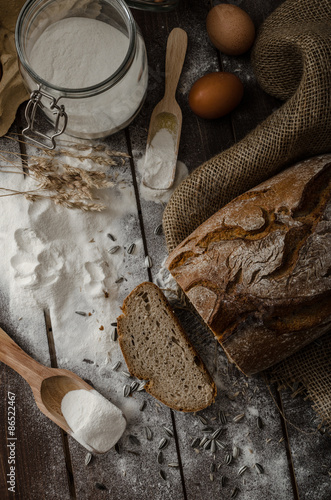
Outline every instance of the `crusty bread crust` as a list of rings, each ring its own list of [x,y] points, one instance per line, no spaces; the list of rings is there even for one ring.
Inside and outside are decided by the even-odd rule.
[[[166,265],[204,321],[215,335],[229,357],[245,374],[250,375],[270,367],[309,343],[330,329],[331,321],[331,155],[323,155],[297,164],[240,196],[221,209],[198,228],[173,251],[166,261]]]
[[[144,282],[136,287],[124,300],[122,308],[123,314],[117,318],[119,343],[130,374],[142,380],[148,379],[144,389],[164,404],[177,411],[192,412],[201,410],[213,403],[216,396],[216,386],[199,355],[190,342],[188,337],[172,310],[170,305],[160,289],[154,283]],[[198,380],[203,386],[205,397],[201,396],[201,400],[198,404],[198,398],[194,399],[193,404],[190,396],[181,385],[181,374],[179,369],[177,375],[173,375],[172,382],[176,387],[174,388],[181,397],[171,398],[167,392],[159,389],[161,381],[167,388],[167,379],[171,374],[166,363],[166,353],[165,344],[175,342],[175,350],[178,342],[188,361],[185,365],[185,374],[186,382],[189,378]],[[171,342],[164,331],[160,332],[160,338],[154,337],[152,342],[163,342],[153,354],[154,358],[150,360],[151,352],[148,353],[150,363],[148,369],[142,365],[141,356],[146,353],[142,352],[147,345],[142,336],[145,332],[139,331],[133,333],[129,323],[132,315],[139,324],[136,307],[140,314],[145,314],[145,320],[153,329],[155,321],[161,323],[160,311],[153,307],[152,299],[157,299],[161,304],[161,310],[167,315],[169,327],[174,334]],[[143,310],[144,302],[140,299],[146,292],[151,304],[149,315]],[[160,380],[160,364],[163,371],[164,381]],[[138,343],[141,342],[142,349],[137,353]],[[130,337],[134,338],[133,345],[130,344]],[[155,363],[155,372],[150,368]],[[178,363],[179,359],[174,359],[174,363]],[[194,382],[191,388],[191,392],[194,387]],[[135,354],[139,354],[138,360]],[[142,329],[140,325],[137,330]],[[186,401],[191,400],[191,404]],[[199,392],[196,386],[197,393]]]

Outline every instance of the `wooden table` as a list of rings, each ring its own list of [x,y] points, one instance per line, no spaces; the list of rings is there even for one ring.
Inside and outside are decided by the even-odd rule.
[[[138,396],[148,404],[138,420],[129,422],[127,431],[120,441],[120,454],[113,449],[105,456],[93,458],[89,465],[84,464],[86,450],[65,434],[37,410],[29,387],[19,376],[4,365],[0,364],[0,419],[1,423],[0,446],[0,498],[65,500],[71,498],[85,499],[142,500],[152,499],[189,500],[225,499],[234,498],[233,491],[238,488],[237,498],[249,500],[326,500],[331,498],[331,443],[329,435],[317,430],[318,420],[308,401],[300,397],[292,398],[291,393],[269,390],[262,378],[258,376],[247,379],[229,364],[220,347],[201,326],[195,318],[182,311],[179,316],[189,328],[192,339],[218,383],[218,396],[215,404],[200,413],[207,424],[202,423],[196,415],[175,413],[144,394]],[[112,149],[125,150],[131,155],[129,174],[137,198],[136,231],[143,237],[145,253],[152,257],[154,266],[133,279],[136,285],[145,279],[153,280],[166,254],[165,238],[154,234],[155,227],[161,223],[164,206],[143,200],[139,195],[136,168],[137,159],[144,150],[151,111],[163,94],[165,48],[167,37],[172,28],[178,26],[187,31],[189,40],[187,56],[179,86],[178,100],[183,112],[183,126],[179,157],[191,171],[214,155],[231,146],[270,114],[280,103],[263,92],[256,83],[248,55],[232,58],[217,53],[208,40],[205,28],[205,19],[212,2],[205,0],[181,0],[179,8],[172,13],[162,14],[133,11],[145,39],[149,61],[149,92],[141,113],[127,129],[106,140]],[[193,82],[205,73],[221,69],[233,72],[242,79],[245,89],[243,101],[231,115],[215,121],[205,121],[197,118],[188,107],[188,93]],[[52,348],[50,319],[41,309],[37,320],[40,326],[33,343],[28,343],[22,333],[17,333],[17,318],[24,315],[24,303],[18,312],[9,307],[9,296],[5,284],[0,283],[1,325],[23,349],[47,365],[57,366],[57,359]],[[9,472],[7,438],[7,392],[16,395],[16,494],[8,493],[6,481]],[[201,436],[203,427],[210,426],[217,429],[221,410],[226,417],[225,430],[221,438],[226,450],[216,452],[215,460],[210,452],[202,449],[196,451],[190,446],[194,437]],[[281,0],[231,1],[248,11],[257,27],[280,4]],[[165,463],[157,462],[158,442],[165,434],[162,424],[173,430],[174,435],[164,453]],[[101,380],[90,366],[83,365],[77,374],[91,380],[97,390]],[[228,465],[224,464],[225,456],[235,445],[240,449],[240,455]],[[20,131],[23,121],[24,105],[19,111],[11,132]],[[146,440],[144,426],[150,426],[154,436],[152,441]],[[141,445],[130,444],[128,434],[138,435]],[[232,419],[243,412],[245,417],[237,423]],[[244,464],[250,466],[242,475],[237,472]],[[263,466],[264,474],[258,474],[255,463]],[[7,140],[3,138],[0,145],[9,147]],[[178,463],[180,467],[169,467],[168,463]],[[166,479],[161,477],[160,470],[165,471]]]

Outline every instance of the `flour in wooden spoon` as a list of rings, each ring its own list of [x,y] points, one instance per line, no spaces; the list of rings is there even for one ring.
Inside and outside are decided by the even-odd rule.
[[[174,176],[174,171],[176,167],[176,161],[175,142],[172,134],[167,128],[161,128],[155,135],[146,150],[143,177],[143,181],[145,185],[153,189],[168,189]]]
[[[90,391],[82,389],[70,391],[63,397],[61,404],[61,410],[64,417],[72,432],[72,436],[86,448],[90,451],[100,453],[104,453],[111,449],[121,437],[126,427],[126,421],[121,411],[114,405],[93,389]]]

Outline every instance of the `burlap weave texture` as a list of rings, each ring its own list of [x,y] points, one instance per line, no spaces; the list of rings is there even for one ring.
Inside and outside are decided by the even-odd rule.
[[[269,16],[260,29],[252,53],[252,62],[258,82],[267,93],[286,101],[283,105],[238,143],[198,167],[175,191],[164,212],[163,225],[169,251],[171,251],[195,229],[219,209],[236,197],[264,181],[295,162],[318,154],[331,152],[331,0],[287,0]],[[299,353],[287,359],[276,373],[281,379],[281,372],[288,381],[296,380],[305,384],[318,412],[331,427],[331,395],[326,385],[331,385],[330,362],[330,333],[322,339],[318,357],[314,347],[305,348],[304,354]],[[314,366],[309,384],[305,372],[305,367]]]

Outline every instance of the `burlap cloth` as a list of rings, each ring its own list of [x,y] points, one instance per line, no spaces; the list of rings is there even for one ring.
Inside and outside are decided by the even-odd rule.
[[[296,161],[322,153],[331,152],[331,0],[287,0],[269,16],[260,29],[252,53],[252,61],[258,82],[265,91],[274,96],[286,101],[282,106],[238,143],[198,167],[174,192],[164,212],[163,225],[169,252],[173,249],[205,220],[234,198],[269,178]],[[268,375],[288,383],[299,382],[304,384],[317,412],[331,430],[331,332],[274,367]]]

